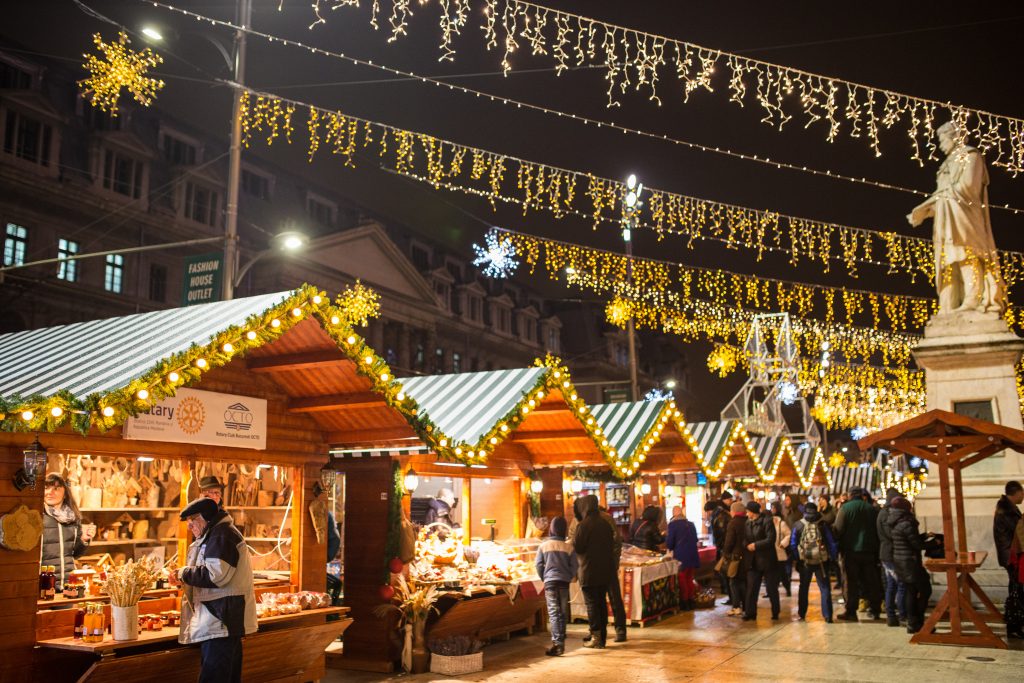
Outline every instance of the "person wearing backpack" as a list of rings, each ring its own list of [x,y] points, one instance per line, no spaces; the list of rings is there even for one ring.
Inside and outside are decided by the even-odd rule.
[[[821,596],[821,610],[826,623],[833,623],[833,609],[829,577],[827,571],[830,562],[834,561],[838,553],[838,547],[830,529],[815,504],[808,502],[805,506],[803,519],[795,523],[791,536],[790,544],[791,554],[795,558],[800,582],[798,592],[798,616],[801,621],[806,619],[810,583],[813,576]]]

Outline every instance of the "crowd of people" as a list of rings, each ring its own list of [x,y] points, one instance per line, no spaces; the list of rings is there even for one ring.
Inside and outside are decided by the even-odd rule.
[[[881,621],[884,615],[887,625],[915,633],[922,629],[932,588],[922,555],[943,556],[942,535],[922,533],[912,502],[891,488],[881,502],[864,489],[854,488],[832,500],[827,493],[801,504],[789,494],[765,507],[756,501],[741,502],[728,491],[705,506],[708,536],[716,549],[715,577],[731,616],[747,621],[756,620],[762,587],[769,604],[772,621],[781,619],[780,587],[791,597],[795,571],[797,583],[797,619],[808,619],[810,585],[815,582],[819,591],[821,618],[826,622]],[[569,611],[569,584],[578,580],[586,603],[589,630],[583,646],[598,649],[606,647],[609,606],[614,617],[615,642],[626,641],[626,623],[617,574],[622,541],[618,528],[595,495],[585,495],[574,501],[575,527],[571,533],[564,517],[552,520],[549,539],[540,546],[536,567],[544,583],[553,642],[546,654],[555,656],[563,654]],[[1024,638],[1024,520],[1018,508],[1024,501],[1024,486],[1011,480],[996,505],[993,533],[999,565],[1006,569],[1009,582],[1004,614],[1009,638]],[[679,563],[680,609],[693,609],[696,588],[695,573],[700,566],[697,528],[676,506],[662,533],[661,509],[650,505],[631,528],[627,541],[648,550],[670,552]],[[841,592],[835,599],[844,609],[835,615],[833,592]]]

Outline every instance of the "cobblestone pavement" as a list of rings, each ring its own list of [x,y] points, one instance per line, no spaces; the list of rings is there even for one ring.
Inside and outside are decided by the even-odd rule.
[[[756,622],[745,622],[726,615],[728,608],[723,606],[675,615],[647,628],[630,627],[626,644],[609,644],[606,650],[591,650],[581,647],[587,629],[583,623],[570,626],[566,655],[552,659],[543,655],[550,642],[545,634],[521,636],[486,646],[484,653],[484,672],[458,677],[470,681],[567,683],[580,680],[628,682],[694,681],[869,681],[905,683],[972,680],[981,683],[1023,680],[1024,645],[1012,640],[1009,651],[963,647],[912,645],[904,628],[887,627],[884,620],[826,624],[817,609],[817,594],[812,590],[808,622],[796,621],[796,595],[791,598],[782,597],[782,620],[772,622],[766,600],[762,599]],[[453,679],[433,674],[389,676],[334,670],[323,680],[331,682],[426,681]]]

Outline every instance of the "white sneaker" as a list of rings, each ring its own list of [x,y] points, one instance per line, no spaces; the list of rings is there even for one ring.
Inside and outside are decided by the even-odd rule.
[[[728,612],[726,616],[736,617],[740,616],[743,614],[743,610],[739,608],[734,608]]]

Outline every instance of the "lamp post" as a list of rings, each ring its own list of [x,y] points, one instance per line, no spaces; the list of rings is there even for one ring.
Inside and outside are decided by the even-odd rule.
[[[234,67],[234,81],[236,90],[233,95],[231,138],[230,142],[225,219],[224,263],[225,275],[223,282],[223,300],[233,299],[236,283],[244,273],[238,273],[238,245],[237,226],[240,177],[241,140],[240,99],[238,90],[244,85],[245,75],[246,31],[251,21],[251,0],[238,0],[237,9],[237,17],[239,28],[235,36]]]
[[[626,193],[623,199],[622,234],[625,245],[627,258],[627,278],[628,286],[632,288],[632,250],[631,231],[642,203],[640,196],[643,190],[643,184],[638,182],[635,174],[630,174],[626,183]],[[627,332],[630,376],[630,400],[634,402],[639,398],[635,336],[635,326],[632,314],[627,321]]]
[[[232,293],[238,288],[242,280],[253,265],[265,256],[275,251],[288,252],[300,251],[308,243],[308,237],[300,232],[291,230],[279,233],[271,239],[271,247],[259,252],[240,268],[236,272],[231,279],[231,287]]]

